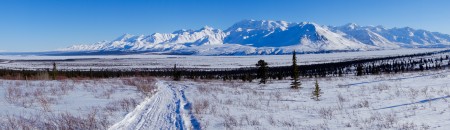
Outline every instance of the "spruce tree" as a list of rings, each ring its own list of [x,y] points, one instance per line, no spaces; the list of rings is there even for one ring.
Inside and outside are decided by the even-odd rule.
[[[301,83],[300,83],[298,79],[299,77],[299,73],[298,66],[296,62],[297,62],[295,50],[293,53],[292,63],[293,61],[292,68],[292,76],[291,74],[292,80],[293,80],[291,84],[291,88],[296,89],[300,88]]]
[[[322,93],[318,83],[318,81],[316,78],[315,83],[315,88],[312,94],[313,94],[312,99],[316,100],[317,101],[321,100],[319,98],[323,92]]]
[[[357,73],[357,76],[362,76],[363,74],[363,68],[362,64],[358,64],[356,69]]]
[[[173,80],[178,81],[182,80],[181,79],[181,74],[177,69],[176,65],[175,63],[173,70]]]
[[[56,80],[57,76],[57,71],[56,64],[54,61],[53,65],[52,74],[52,80]]]
[[[92,80],[93,76],[93,73],[92,68],[90,68],[89,72],[89,76]]]
[[[342,74],[342,69],[339,68],[338,71],[338,76],[341,77],[343,73]]]
[[[268,64],[263,60],[259,60],[257,64],[256,65],[258,68],[257,77],[260,78],[260,83],[258,84],[266,84],[267,78],[267,72]]]

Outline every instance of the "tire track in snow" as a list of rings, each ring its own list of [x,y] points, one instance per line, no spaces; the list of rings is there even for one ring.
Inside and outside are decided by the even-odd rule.
[[[158,92],[150,98],[147,99],[136,107],[133,111],[127,114],[124,119],[118,122],[111,127],[110,130],[123,129],[127,130],[131,129],[135,130],[136,129],[140,130],[155,129],[182,130],[189,129],[200,130],[200,124],[191,111],[191,104],[186,98],[184,91],[187,87],[187,86],[176,85],[161,81],[158,81],[157,85],[158,87]]]
[[[196,119],[191,110],[192,108],[192,104],[189,102],[188,101],[185,95],[184,90],[185,89],[181,90],[180,89],[181,96],[183,100],[184,103],[183,108],[186,112],[185,111],[185,116],[186,120],[190,121],[190,124],[189,124],[192,128],[192,129],[196,130],[200,130],[201,128],[200,129],[200,124],[198,120]],[[186,85],[185,87],[187,87]]]

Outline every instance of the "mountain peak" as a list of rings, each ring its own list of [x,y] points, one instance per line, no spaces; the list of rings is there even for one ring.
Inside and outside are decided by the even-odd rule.
[[[215,30],[215,29],[207,25],[206,25],[200,29],[198,30],[201,31],[205,30],[210,31]]]
[[[285,21],[281,21],[265,20],[256,20],[250,19],[252,20],[243,20],[234,24],[234,25],[227,29],[226,31],[233,31],[238,29],[242,29],[247,30],[245,29],[258,30],[264,30],[268,29],[272,30],[278,28],[284,29],[288,27],[290,23],[289,23]]]
[[[354,23],[350,23],[337,27],[320,25],[313,22],[292,23],[284,21],[262,20],[256,20],[250,19],[240,21],[232,25],[231,27],[224,31],[207,26],[205,26],[197,30],[185,29],[179,30],[172,33],[154,33],[149,36],[125,34],[112,41],[107,41],[89,45],[79,45],[70,47],[65,50],[80,51],[86,50],[117,51],[129,51],[166,52],[189,51],[189,54],[196,53],[207,53],[234,54],[235,51],[243,51],[239,54],[260,54],[261,51],[267,54],[278,54],[278,52],[284,53],[286,48],[312,52],[316,51],[331,50],[363,50],[392,48],[409,47],[429,47],[450,46],[450,35],[426,31],[416,30],[409,27],[387,29],[381,26],[360,26]]]
[[[133,37],[135,35],[133,35],[126,33],[122,35],[114,40],[112,41],[124,41],[128,39]]]
[[[358,27],[360,27],[355,23],[348,23],[346,26],[349,28],[354,29]]]
[[[181,34],[187,32],[194,32],[194,30],[190,29],[179,29],[181,30],[177,30],[173,32],[171,33],[173,34]]]
[[[358,29],[356,28],[361,27],[355,23],[348,23],[340,27],[346,29],[351,30]]]

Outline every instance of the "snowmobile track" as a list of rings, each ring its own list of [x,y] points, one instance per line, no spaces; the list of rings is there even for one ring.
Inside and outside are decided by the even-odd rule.
[[[187,100],[184,90],[189,87],[182,85],[160,81],[158,81],[158,92],[151,97],[144,101],[139,105],[131,112],[126,115],[124,119],[118,122],[111,127],[110,130],[122,129],[131,130],[140,130],[155,129],[182,130],[189,129],[200,130],[200,124],[191,111],[192,104]]]

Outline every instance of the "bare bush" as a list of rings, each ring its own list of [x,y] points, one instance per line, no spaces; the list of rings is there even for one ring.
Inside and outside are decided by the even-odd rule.
[[[407,122],[407,123],[400,124],[398,129],[401,130],[414,130],[418,129],[418,126],[415,124],[411,122]]]
[[[119,100],[114,103],[114,101],[112,104],[118,105],[120,109],[125,111],[128,112],[129,112],[135,108],[138,104],[138,103],[135,99],[131,98],[125,98],[120,100]]]
[[[369,107],[369,102],[366,100],[362,100],[352,106],[354,108],[364,108],[365,106],[365,108]]]
[[[280,101],[282,97],[282,95],[280,91],[276,91],[274,95],[277,101]]]
[[[143,93],[146,96],[150,96],[154,91],[155,93],[156,88],[155,84],[156,80],[153,78],[146,77],[148,78],[142,77],[135,77],[137,78],[132,78],[124,79],[122,80],[123,84],[131,86],[135,86],[139,92]]]
[[[120,110],[118,103],[119,102],[110,102],[112,103],[108,103],[103,109],[104,111],[110,115],[112,115],[114,111],[115,112]]]
[[[51,110],[52,99],[50,98],[48,98],[44,96],[41,96],[37,98],[38,101],[44,111],[48,112],[52,111]]]
[[[72,115],[69,113],[63,113],[55,117],[51,117],[51,121],[55,123],[53,127],[55,127],[58,129],[107,129],[109,122],[105,119],[107,118],[102,117],[98,114],[96,109],[95,109],[89,113],[86,117],[79,117]]]
[[[428,93],[429,87],[427,86],[425,87],[420,90],[425,96],[426,97],[430,96],[429,95]]]
[[[238,122],[234,117],[227,113],[227,114],[222,115],[222,117],[224,120],[223,126],[224,125],[226,129],[232,129],[238,126]]]
[[[234,102],[230,99],[226,99],[224,103],[226,105],[232,105],[233,103]]]
[[[345,102],[348,100],[344,98],[344,95],[343,97],[341,93],[338,93],[337,97],[339,102]]]
[[[33,126],[35,126],[36,118],[23,117],[19,118],[15,116],[10,115],[6,115],[6,121],[0,123],[0,129],[8,129],[13,130],[24,129],[22,130],[31,129],[35,129],[37,128]]]
[[[389,90],[391,86],[387,85],[389,84],[380,83],[382,84],[378,84],[374,86],[373,86],[375,90],[379,90],[377,91],[381,92],[385,90]]]
[[[242,104],[243,106],[248,108],[257,109],[258,107],[257,108],[258,104],[259,103],[252,101],[246,101],[242,102]]]
[[[415,88],[410,88],[409,91],[408,95],[409,93],[409,95],[412,99],[416,99],[419,94],[419,90],[413,89]]]
[[[99,97],[103,98],[110,99],[112,94],[116,93],[115,92],[115,89],[109,88],[111,89],[108,89],[102,92],[100,95],[99,95],[95,97],[101,98]]]
[[[283,127],[295,127],[296,125],[295,121],[291,119],[292,120],[288,120],[280,121],[280,122]]]
[[[201,100],[199,101],[195,101],[193,107],[194,105],[193,110],[195,114],[202,114],[206,113],[206,109],[208,108],[210,104],[208,100]]]
[[[58,95],[67,95],[69,91],[73,91],[75,87],[73,84],[70,84],[66,81],[68,80],[65,80],[61,81],[61,82],[57,88],[59,88],[59,90],[58,90],[60,94]],[[55,85],[53,84],[47,84],[51,86],[48,87],[52,87]],[[85,86],[88,86],[86,83]]]
[[[396,113],[390,113],[392,114],[388,114],[384,116],[385,123],[384,124],[384,128],[391,128],[395,125],[393,124],[396,124],[398,120],[395,114]]]
[[[213,104],[212,104],[209,111],[210,111],[211,114],[216,115],[217,115],[217,105]]]
[[[320,108],[318,111],[319,116],[325,119],[329,119],[328,120],[332,119],[333,115],[334,117],[333,112],[333,108],[329,107],[327,108]]]
[[[253,126],[257,126],[261,125],[261,124],[258,119],[254,119],[250,121],[250,125]]]
[[[240,125],[243,126],[245,124],[249,125],[251,121],[250,120],[249,116],[246,114],[245,114],[241,116],[240,121]]]
[[[76,95],[79,91],[88,90],[88,92],[96,92],[98,89],[101,95],[106,98],[111,98],[117,89],[104,85],[105,84],[112,84],[107,80],[92,81],[84,80],[69,80],[47,81],[10,81],[4,82],[0,80],[4,87],[0,87],[4,89],[4,101],[17,106],[26,108],[28,109],[20,109],[26,112],[30,109],[32,113],[21,113],[21,115],[2,115],[5,119],[0,121],[0,129],[82,129],[107,129],[111,124],[109,116],[116,116],[114,112],[122,110],[128,112],[134,109],[139,103],[133,98],[126,98],[109,103],[100,111],[98,107],[94,109],[86,108],[89,110],[93,110],[89,113],[81,112],[75,115],[60,110],[52,112],[53,108],[58,108],[61,106],[53,107],[53,105],[58,103],[61,100],[72,96],[66,97],[62,95],[75,94],[70,92],[77,89]],[[85,111],[83,105],[78,108],[72,108],[81,111]],[[145,81],[139,83],[149,83],[150,79]],[[80,84],[76,86],[84,87],[85,89],[76,87],[74,84]],[[34,115],[33,113],[37,113],[41,115]],[[148,91],[146,90],[140,89],[143,91]],[[99,84],[96,86],[93,84]]]
[[[210,93],[210,89],[205,86],[201,85],[201,86],[196,87],[200,94],[209,94]]]
[[[5,97],[8,102],[11,103],[17,103],[23,96],[23,90],[19,87],[15,87],[9,86],[6,91]]]
[[[0,129],[22,129],[26,130],[31,129],[53,129],[70,130],[93,129],[107,129],[111,122],[108,121],[106,117],[100,115],[96,109],[93,109],[90,113],[83,117],[75,116],[69,113],[63,113],[55,115],[56,114],[38,115],[30,115],[26,116],[8,115],[6,116],[6,120],[0,120]]]
[[[271,114],[267,119],[270,125],[275,126],[276,126],[276,122],[273,116]]]

